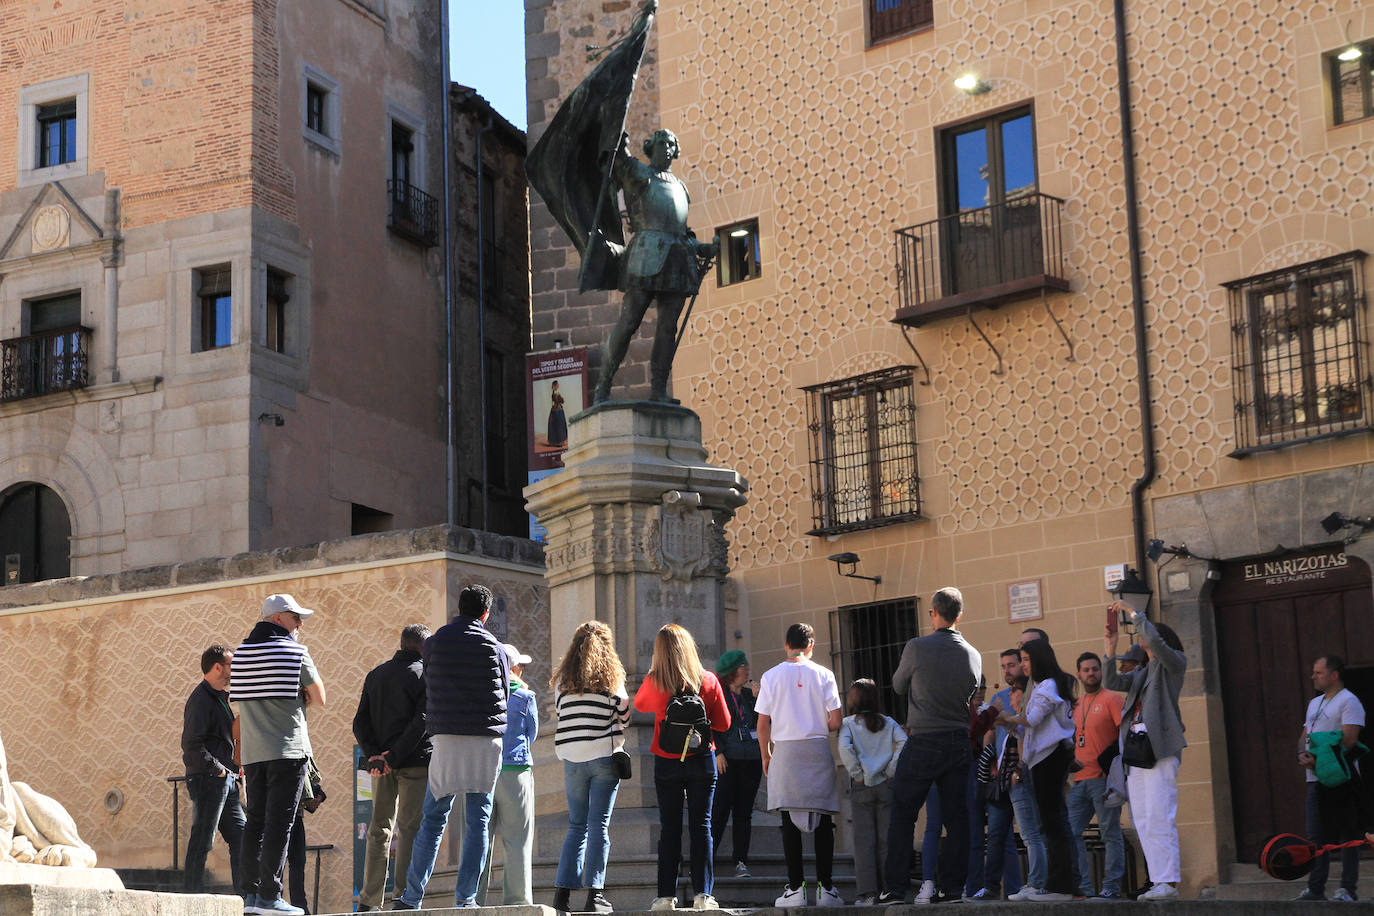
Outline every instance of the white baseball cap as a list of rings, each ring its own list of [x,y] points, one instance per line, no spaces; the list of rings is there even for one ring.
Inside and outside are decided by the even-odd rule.
[[[508,663],[513,666],[520,665],[525,665],[532,662],[532,657],[526,654],[521,653],[516,646],[509,644],[503,644],[503,648],[508,658]]]
[[[313,615],[315,611],[300,606],[291,594],[272,594],[264,600],[261,610],[261,619],[268,619],[278,613],[287,612],[297,614],[303,619]]]

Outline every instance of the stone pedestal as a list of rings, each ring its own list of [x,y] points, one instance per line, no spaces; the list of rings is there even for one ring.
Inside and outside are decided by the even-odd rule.
[[[725,526],[745,500],[746,484],[736,472],[710,465],[701,439],[701,421],[693,411],[671,404],[635,401],[600,403],[571,419],[564,470],[525,488],[528,508],[548,531],[545,574],[550,593],[553,661],[558,662],[578,624],[595,617],[611,626],[630,681],[626,686],[632,694],[650,665],[655,634],[664,623],[677,622],[693,632],[704,664],[709,668],[724,646],[723,584],[728,571]]]

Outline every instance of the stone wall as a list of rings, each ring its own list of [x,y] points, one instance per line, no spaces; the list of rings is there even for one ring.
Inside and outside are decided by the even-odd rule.
[[[441,527],[355,538],[295,548],[0,589],[0,639],[6,663],[0,667],[0,724],[13,776],[62,801],[106,866],[170,867],[171,861],[171,790],[165,779],[182,773],[179,744],[183,703],[200,679],[199,654],[214,641],[236,646],[258,619],[258,606],[267,594],[285,591],[317,611],[302,631],[327,690],[327,706],[310,713],[310,735],[329,801],[306,821],[309,842],[336,845],[322,856],[321,910],[338,913],[352,908],[352,720],[365,672],[393,655],[403,625],[419,621],[437,629],[455,612],[458,589],[472,582],[488,585],[499,599],[489,625],[495,634],[532,655],[531,683],[546,682],[549,673],[548,608],[539,545],[456,528]],[[209,864],[217,877],[228,880],[228,859],[219,842]],[[124,792],[124,809],[111,816],[101,803],[112,787]],[[186,841],[190,815],[182,793],[181,843]]]
[[[524,168],[525,134],[506,121],[475,90],[454,84],[450,93],[453,158],[452,234],[457,360],[457,389],[470,395],[457,402],[455,422],[461,432],[456,441],[458,476],[456,522],[483,528],[482,436],[465,432],[481,430],[481,344],[485,341],[488,378],[500,391],[488,391],[489,450],[486,494],[488,529],[509,534],[528,535],[528,518],[521,493],[528,477],[525,355],[530,345],[529,193]],[[484,216],[495,233],[479,233],[477,163],[479,133],[484,171],[484,189],[494,203],[494,213]],[[483,266],[487,295],[479,297],[478,235],[486,250]],[[483,310],[484,336],[478,332],[479,307]]]

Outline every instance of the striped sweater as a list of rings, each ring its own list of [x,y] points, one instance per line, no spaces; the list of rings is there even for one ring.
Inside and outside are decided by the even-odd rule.
[[[234,653],[231,675],[230,694],[233,702],[281,698],[295,698],[299,693],[302,661],[306,653],[306,647],[292,639],[285,629],[267,621],[261,621]]]
[[[630,701],[622,686],[615,694],[565,693],[558,695],[555,705],[557,724],[555,736],[555,752],[559,760],[576,763],[586,762],[608,756],[624,743],[623,731],[630,719]]]

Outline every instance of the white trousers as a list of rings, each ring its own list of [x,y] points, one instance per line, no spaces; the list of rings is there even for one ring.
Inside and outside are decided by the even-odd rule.
[[[1177,823],[1177,779],[1180,762],[1178,755],[1158,760],[1153,768],[1128,767],[1127,786],[1131,815],[1145,856],[1150,880],[1154,883],[1177,883],[1181,881],[1180,851]]]

